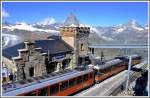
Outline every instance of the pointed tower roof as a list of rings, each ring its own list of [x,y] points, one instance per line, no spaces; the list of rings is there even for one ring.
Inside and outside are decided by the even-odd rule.
[[[80,26],[80,24],[78,20],[75,15],[71,12],[67,18],[66,19],[64,23],[64,26],[71,26],[76,27]]]

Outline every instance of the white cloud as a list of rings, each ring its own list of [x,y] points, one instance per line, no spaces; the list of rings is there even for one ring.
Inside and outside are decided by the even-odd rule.
[[[7,12],[3,9],[2,12],[2,17],[9,17],[9,13]]]
[[[40,25],[50,25],[56,23],[55,19],[50,17],[49,17],[47,18],[46,18],[36,24]]]

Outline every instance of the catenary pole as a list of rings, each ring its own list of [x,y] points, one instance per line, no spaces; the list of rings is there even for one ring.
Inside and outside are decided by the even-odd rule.
[[[130,55],[129,57],[128,70],[127,77],[126,88],[126,92],[127,92],[129,84],[130,73],[131,67],[131,62],[132,60]]]

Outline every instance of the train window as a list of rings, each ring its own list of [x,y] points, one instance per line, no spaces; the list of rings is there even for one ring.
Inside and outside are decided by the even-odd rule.
[[[122,66],[122,62],[121,61],[120,63],[116,64],[117,65],[113,67],[118,67]]]
[[[24,95],[25,96],[36,96],[36,91],[32,92],[31,92]]]
[[[101,70],[102,73],[106,73],[107,71],[107,69],[105,69]]]
[[[77,78],[77,84],[83,83],[82,82],[82,76],[81,76]]]
[[[105,73],[105,71],[104,70],[100,70],[99,72],[99,76]]]
[[[95,70],[95,75],[98,75],[99,74],[99,70]]]
[[[105,72],[111,71],[113,68],[113,66],[107,68],[106,67]]]
[[[93,73],[90,73],[90,74],[89,78],[93,78]]]
[[[85,74],[83,80],[86,81],[88,80],[88,74]]]
[[[64,81],[66,82],[62,82],[60,86],[60,91],[62,91],[68,88],[68,81]]]
[[[69,87],[71,87],[75,85],[76,83],[76,82],[75,78],[71,79],[69,81]]]
[[[38,96],[48,96],[48,87],[47,87],[40,89],[38,93]]]
[[[56,94],[59,90],[59,84],[55,84],[55,85],[50,86],[50,95]]]

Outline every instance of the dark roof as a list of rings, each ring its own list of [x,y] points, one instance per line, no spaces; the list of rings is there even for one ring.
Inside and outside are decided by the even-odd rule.
[[[50,39],[61,39],[61,36],[57,35],[52,35],[46,38]]]
[[[50,54],[55,54],[65,52],[73,51],[73,48],[66,43],[62,40],[58,40],[54,39],[56,40],[41,40],[35,41],[36,43],[35,42],[36,46],[37,47],[41,47],[43,51],[44,52],[48,52],[49,49]]]
[[[24,49],[25,48],[25,44],[23,42],[21,43],[20,43],[11,47],[6,48],[2,50],[2,55],[7,58],[12,59],[10,58],[15,57],[19,55],[19,52],[16,50],[20,49]]]
[[[35,47],[38,48],[42,48],[42,52],[47,53],[49,49],[49,53],[54,55],[57,54],[69,52],[73,51],[73,48],[66,43],[62,40],[58,39],[48,39],[46,40],[36,40],[35,43]],[[24,49],[25,47],[25,43],[23,42],[21,43],[20,43],[11,47],[10,47],[3,49],[2,54],[3,56],[7,58],[12,59],[12,57],[15,57],[19,55],[18,49]]]

